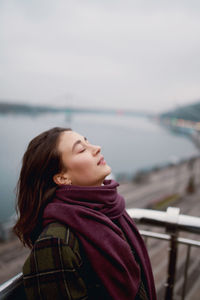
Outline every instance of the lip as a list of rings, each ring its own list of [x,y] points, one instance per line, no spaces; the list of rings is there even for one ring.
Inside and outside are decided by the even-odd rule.
[[[102,155],[100,159],[97,164],[98,165],[105,164],[106,163],[103,156]]]

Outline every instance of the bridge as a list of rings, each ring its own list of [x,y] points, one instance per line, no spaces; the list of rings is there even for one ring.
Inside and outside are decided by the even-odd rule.
[[[146,111],[140,111],[127,109],[107,108],[82,107],[67,106],[59,107],[53,106],[35,105],[31,105],[19,103],[9,103],[4,101],[4,102],[0,100],[0,114],[8,114],[37,115],[47,113],[65,113],[69,115],[74,114],[80,113],[85,114],[85,113],[94,114],[104,114],[119,115],[123,115],[133,117],[153,117],[154,115],[153,113]]]

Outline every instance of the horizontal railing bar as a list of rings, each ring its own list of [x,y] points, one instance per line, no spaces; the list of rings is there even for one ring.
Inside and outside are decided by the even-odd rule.
[[[141,230],[139,231],[141,235],[147,237],[151,238],[155,238],[168,241],[171,239],[171,236],[167,234],[157,233],[149,231]],[[191,239],[177,237],[176,241],[181,244],[183,244],[193,246],[200,247],[200,241],[196,241]]]
[[[169,241],[170,239],[170,235],[166,234],[159,233],[148,231],[143,230],[139,230],[139,231],[141,235],[146,237],[159,239],[164,240],[165,240]]]
[[[200,241],[190,240],[192,239],[181,238],[177,238],[178,243],[188,245],[199,247],[200,247]]]
[[[14,283],[18,281],[23,275],[22,272],[18,274],[5,282],[4,283],[0,285],[0,293],[4,291],[8,288]],[[1,297],[1,293],[0,295]]]
[[[132,218],[137,222],[141,223],[142,224],[148,224],[157,226],[162,227],[176,226],[176,230],[181,231],[185,231],[200,234],[200,218],[181,214],[177,214],[174,216],[172,212],[177,208],[169,208],[166,212],[147,209],[141,209],[135,208],[133,209],[128,209],[127,211]]]

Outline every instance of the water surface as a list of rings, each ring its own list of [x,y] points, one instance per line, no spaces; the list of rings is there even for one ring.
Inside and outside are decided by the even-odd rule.
[[[169,162],[175,159],[180,159],[190,157],[197,154],[198,151],[191,141],[184,136],[174,135],[146,118],[132,118],[119,115],[113,116],[107,115],[77,114],[70,118],[63,114],[44,114],[36,117],[17,115],[0,115],[0,127],[1,125],[0,138],[1,143],[0,152],[0,221],[6,220],[14,211],[15,196],[14,191],[19,173],[21,164],[21,159],[29,141],[35,136],[43,131],[55,126],[69,127],[87,137],[90,142],[101,146],[103,154],[108,164],[112,167],[112,171],[114,175],[121,173],[133,174],[138,170]]]

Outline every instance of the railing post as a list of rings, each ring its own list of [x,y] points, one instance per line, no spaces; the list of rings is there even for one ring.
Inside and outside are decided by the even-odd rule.
[[[171,222],[171,226],[168,226],[167,230],[170,234],[171,237],[170,242],[169,251],[168,268],[168,272],[166,285],[165,296],[165,300],[173,300],[173,292],[175,280],[176,273],[176,269],[177,249],[177,239],[178,235],[177,228],[178,218],[180,210],[179,208],[169,207],[167,210],[167,215]]]

